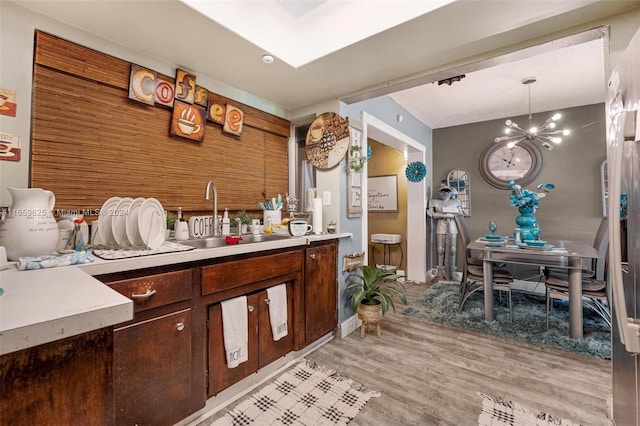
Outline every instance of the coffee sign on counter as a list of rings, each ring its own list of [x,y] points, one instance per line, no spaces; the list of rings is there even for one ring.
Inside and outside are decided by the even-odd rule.
[[[244,114],[242,110],[230,104],[222,105],[209,99],[209,91],[205,88],[196,84],[196,76],[184,70],[176,69],[175,85],[161,78],[158,73],[136,64],[131,64],[129,86],[129,99],[153,106],[157,104],[167,107],[173,108],[170,135],[178,136],[197,141],[203,141],[207,120],[221,126],[224,132],[238,136],[242,133]]]

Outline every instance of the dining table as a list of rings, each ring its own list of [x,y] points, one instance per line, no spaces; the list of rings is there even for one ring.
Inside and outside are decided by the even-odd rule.
[[[484,307],[486,321],[493,321],[495,317],[493,306],[493,276],[492,265],[496,263],[515,264],[559,268],[568,270],[569,287],[568,295],[569,309],[569,321],[570,337],[576,339],[583,339],[582,283],[582,269],[589,269],[591,260],[603,256],[591,245],[583,242],[564,240],[547,240],[543,246],[532,246],[506,238],[500,241],[488,240],[483,236],[468,244],[468,249],[481,252],[483,263]]]

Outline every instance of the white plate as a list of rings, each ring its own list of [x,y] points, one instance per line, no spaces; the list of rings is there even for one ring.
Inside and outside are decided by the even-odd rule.
[[[543,246],[531,246],[525,243],[520,242],[515,244],[519,247],[526,250],[539,251],[547,251],[553,248],[555,246],[548,244],[547,244]]]
[[[144,245],[151,249],[156,249],[162,246],[165,240],[165,235],[166,223],[165,212],[160,202],[154,198],[147,198],[140,208],[138,220],[138,229]]]
[[[126,222],[129,211],[129,208],[133,200],[131,197],[126,197],[121,199],[115,208],[115,214],[112,219],[112,232],[118,246],[124,247],[130,245],[126,233]]]
[[[112,232],[112,220],[114,216],[116,206],[120,201],[122,197],[111,197],[105,202],[100,210],[98,222],[99,222],[98,230],[101,242],[107,245],[115,245],[116,242]]]
[[[127,239],[131,245],[137,246],[141,246],[144,244],[140,236],[138,228],[139,210],[145,200],[146,199],[141,197],[133,200],[129,207],[129,212],[127,216],[126,223],[126,231]]]

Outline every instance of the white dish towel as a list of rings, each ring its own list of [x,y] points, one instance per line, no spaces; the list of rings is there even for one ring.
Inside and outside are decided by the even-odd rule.
[[[283,337],[288,335],[288,327],[287,322],[288,318],[287,313],[287,303],[286,284],[281,284],[267,289],[267,293],[269,301],[269,314],[273,338],[274,341],[278,341]]]
[[[221,302],[223,329],[223,337],[228,368],[235,368],[241,363],[248,360],[248,319],[247,300],[246,296],[239,297]]]

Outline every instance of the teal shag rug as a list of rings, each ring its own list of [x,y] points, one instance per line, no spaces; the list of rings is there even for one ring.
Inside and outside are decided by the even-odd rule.
[[[459,285],[443,283],[436,283],[421,296],[404,309],[403,314],[423,318],[433,322],[470,330],[503,338],[540,346],[564,350],[595,358],[611,359],[611,330],[603,319],[588,308],[583,308],[584,339],[573,339],[569,337],[569,323],[568,302],[556,300],[550,315],[549,330],[546,329],[546,305],[545,296],[541,295],[512,291],[513,310],[513,323],[509,322],[508,300],[505,293],[499,302],[498,291],[494,292],[495,296],[494,308],[497,320],[490,322],[484,321],[484,293],[481,291],[474,294],[468,299],[461,314],[458,309],[459,295]]]

